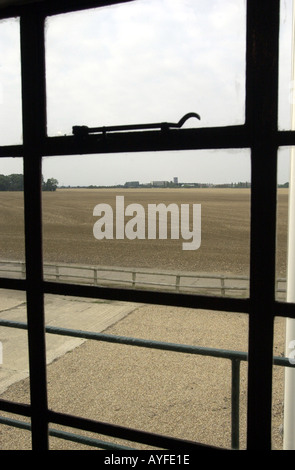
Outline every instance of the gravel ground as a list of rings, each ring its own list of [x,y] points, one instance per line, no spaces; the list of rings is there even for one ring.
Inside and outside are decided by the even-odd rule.
[[[229,448],[231,440],[230,432],[231,398],[230,362],[226,360],[93,341],[87,341],[48,366],[48,401],[51,409],[112,423]],[[140,305],[136,310],[105,331],[106,333],[224,349],[247,351],[248,320],[246,315],[177,308]],[[282,389],[283,379],[282,368],[274,368],[273,421],[273,449],[281,449],[282,439],[279,430],[282,423]],[[0,449],[5,450],[25,450],[31,448],[29,432],[6,426],[0,424]],[[241,370],[240,449],[245,447],[247,367],[243,362]],[[1,397],[6,399],[29,403],[29,385],[26,379],[11,386]],[[90,449],[84,445],[50,437],[50,449],[55,450],[77,450]],[[277,321],[274,354],[281,355],[283,351],[284,323],[281,319]],[[142,445],[115,440],[115,442],[135,448],[145,449]],[[105,440],[111,440],[105,436],[90,436]],[[54,424],[49,427],[58,429]]]

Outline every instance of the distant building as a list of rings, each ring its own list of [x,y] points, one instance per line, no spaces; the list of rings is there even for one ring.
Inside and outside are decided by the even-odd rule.
[[[178,184],[178,177],[174,177],[173,179],[173,183],[176,184]]]
[[[137,187],[135,188],[139,187],[139,181],[132,181],[130,182],[126,182],[124,186],[129,188],[133,188]]]
[[[168,185],[168,181],[153,181],[151,182],[152,186],[157,187],[167,187]]]

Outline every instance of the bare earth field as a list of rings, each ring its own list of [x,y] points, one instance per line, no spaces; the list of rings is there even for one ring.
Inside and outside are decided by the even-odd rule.
[[[249,275],[250,199],[250,191],[246,189],[155,189],[103,190],[65,189],[43,194],[44,229],[43,233],[44,261],[83,264],[134,267],[243,275]],[[221,446],[230,447],[230,362],[225,360],[87,341],[48,366],[49,406],[56,410],[120,424]],[[225,349],[247,351],[247,338],[248,320],[246,315],[176,308],[140,305],[128,315],[105,331],[111,334]],[[100,203],[114,204],[116,194],[125,196],[125,205],[132,203],[142,204],[145,208],[152,203],[202,204],[202,234],[201,247],[195,251],[182,251],[180,240],[95,240],[92,232],[94,223],[93,208]],[[22,194],[0,192],[1,236],[0,259],[24,259]],[[278,233],[277,272],[280,277],[286,276],[286,244],[288,191],[278,190]],[[273,425],[273,448],[279,450],[283,444],[279,428],[282,424],[283,374],[281,368],[274,368]],[[0,449],[30,449],[29,433],[0,425]],[[240,412],[241,448],[245,447],[247,392],[247,366],[242,363],[241,376],[241,408]],[[2,396],[8,399],[25,402],[29,400],[29,385],[26,379],[10,387]],[[284,351],[284,322],[278,319],[275,328],[274,354],[280,356]],[[51,438],[51,449],[84,449],[82,445]]]
[[[250,203],[250,191],[246,189],[133,189],[125,190],[109,189],[105,190],[67,189],[43,193],[43,216],[44,228],[43,235],[44,261],[83,264],[134,267],[146,267],[158,269],[173,269],[187,271],[229,273],[248,275],[249,271]],[[182,239],[172,241],[168,236],[168,240],[115,240],[96,240],[93,235],[93,226],[98,217],[93,216],[93,208],[100,203],[110,204],[114,209],[116,195],[122,195],[125,199],[125,207],[131,203],[142,204],[147,215],[147,205],[163,203],[167,206],[171,203],[182,204],[201,204],[202,215],[201,238],[201,247],[194,251],[182,251]],[[22,213],[23,205],[22,194],[10,192],[0,192],[1,236],[0,259],[24,259],[23,217]],[[279,207],[278,228],[278,274],[285,275],[286,264],[287,191],[282,189],[278,194]]]

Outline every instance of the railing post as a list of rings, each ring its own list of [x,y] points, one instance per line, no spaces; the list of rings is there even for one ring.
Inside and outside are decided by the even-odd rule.
[[[239,408],[240,386],[240,359],[231,359],[232,367],[232,374],[231,393],[232,397],[231,398],[231,407],[232,417],[231,424],[232,422],[231,439],[231,443],[232,449],[239,450]]]
[[[221,295],[224,296],[225,296],[225,280],[223,276],[220,277],[221,283]]]
[[[132,288],[135,288],[136,280],[136,271],[133,271],[132,274]]]
[[[176,292],[179,292],[180,282],[180,276],[178,273],[176,276]]]
[[[21,262],[21,270],[22,278],[25,279],[26,277],[26,264],[25,262]]]

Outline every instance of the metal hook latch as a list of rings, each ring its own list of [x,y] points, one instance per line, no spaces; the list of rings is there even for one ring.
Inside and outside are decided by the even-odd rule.
[[[104,135],[108,132],[138,130],[156,129],[167,130],[171,128],[181,128],[186,121],[191,118],[194,117],[200,120],[200,117],[197,113],[191,112],[183,116],[178,123],[174,123],[164,122],[160,123],[140,124],[127,125],[109,126],[98,127],[90,128],[86,126],[73,126],[72,130],[74,135],[78,137],[85,137],[90,134],[97,133],[101,133]]]

